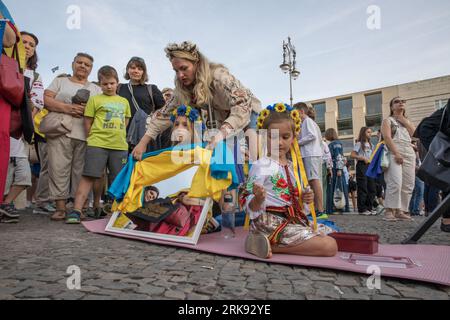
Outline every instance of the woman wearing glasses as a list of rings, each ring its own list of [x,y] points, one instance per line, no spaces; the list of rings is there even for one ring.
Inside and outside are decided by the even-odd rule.
[[[389,152],[389,166],[384,175],[386,186],[386,191],[385,206],[386,210],[384,220],[389,221],[394,221],[401,220],[408,221],[413,220],[407,213],[415,182],[415,165],[416,155],[411,142],[411,138],[414,133],[415,129],[414,125],[406,118],[405,107],[406,109],[406,100],[397,97],[391,100],[390,105],[391,112],[389,118],[385,119],[382,124],[382,133]]]

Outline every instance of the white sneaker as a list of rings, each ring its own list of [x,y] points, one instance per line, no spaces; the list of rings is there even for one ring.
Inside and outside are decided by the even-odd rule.
[[[372,215],[372,212],[367,210],[366,211],[362,213],[358,213],[361,215],[368,216]]]
[[[377,215],[378,214],[377,210],[371,210],[370,213],[371,211],[371,215]]]

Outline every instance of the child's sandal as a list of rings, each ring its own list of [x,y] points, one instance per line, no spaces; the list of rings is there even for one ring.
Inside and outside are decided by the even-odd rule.
[[[66,218],[66,214],[65,210],[56,210],[50,218],[53,221],[62,221]]]

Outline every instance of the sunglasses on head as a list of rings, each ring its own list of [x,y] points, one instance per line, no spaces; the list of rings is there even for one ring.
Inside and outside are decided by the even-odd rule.
[[[133,57],[129,60],[134,61],[144,62],[144,59],[140,57]]]

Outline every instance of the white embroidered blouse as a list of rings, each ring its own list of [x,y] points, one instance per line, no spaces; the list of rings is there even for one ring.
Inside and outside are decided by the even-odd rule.
[[[271,206],[278,207],[291,206],[290,193],[285,168],[276,161],[270,158],[264,157],[253,163],[249,175],[245,188],[245,206],[246,212],[250,215],[250,219],[254,220],[266,211],[266,208]],[[259,211],[252,211],[249,206],[249,204],[254,197],[253,191],[253,187],[255,183],[263,187],[266,191],[266,199]],[[290,180],[294,187],[294,195],[298,197],[299,196],[296,182],[293,170],[292,162],[289,162],[288,169],[290,176]],[[305,205],[306,212],[309,211]]]

